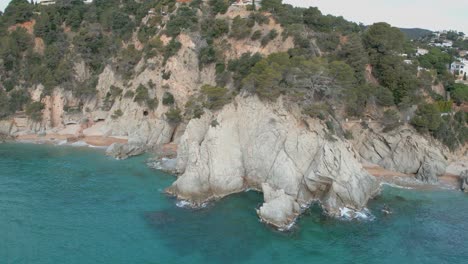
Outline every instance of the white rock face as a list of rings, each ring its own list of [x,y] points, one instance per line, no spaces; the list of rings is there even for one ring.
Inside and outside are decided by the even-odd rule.
[[[6,135],[10,135],[10,131],[11,131],[13,125],[11,121],[9,120],[0,120],[0,134]]]
[[[300,214],[300,206],[293,197],[285,193],[284,190],[275,190],[270,187],[266,182],[262,186],[262,191],[264,195],[264,203],[257,211],[257,213],[264,221],[281,229],[287,229],[289,224]]]
[[[439,145],[434,142],[430,142],[411,128],[404,127],[388,133],[379,133],[374,130],[363,130],[355,131],[354,135],[358,135],[358,138],[354,141],[356,149],[364,160],[377,164],[387,169],[409,174],[415,174],[419,179],[430,182],[437,182],[437,177],[445,173],[448,162],[443,150]]]
[[[322,124],[316,120],[307,120],[308,125],[297,119],[283,107],[281,102],[270,104],[264,103],[255,97],[242,98],[238,97],[235,102],[224,107],[222,111],[216,115],[209,113],[189,123],[179,145],[177,170],[181,175],[167,191],[182,199],[198,204],[250,188],[265,190],[265,182],[272,189],[284,192],[280,199],[268,199],[259,214],[267,222],[282,226],[290,223],[282,223],[284,219],[292,220],[290,216],[297,213],[295,204],[288,204],[289,197],[299,205],[307,205],[316,200],[321,200],[324,208],[330,215],[338,215],[340,206],[356,209],[362,209],[379,188],[375,179],[366,172],[356,160],[354,152],[349,144],[337,138],[331,141],[327,140],[326,130]],[[278,208],[278,215],[271,212],[272,208]],[[218,126],[211,126],[212,120],[217,120]]]

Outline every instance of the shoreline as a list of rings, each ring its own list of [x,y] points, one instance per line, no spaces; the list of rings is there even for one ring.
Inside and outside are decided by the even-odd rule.
[[[459,181],[460,177],[457,175],[446,173],[438,178],[439,181],[436,183],[430,183],[424,182],[417,180],[413,174],[406,174],[389,170],[374,164],[363,164],[363,168],[370,174],[376,178],[381,184],[386,184],[391,186],[403,188],[407,189],[422,190],[459,190]]]
[[[459,176],[448,172],[438,178],[440,182],[432,183],[422,182],[416,179],[414,174],[406,174],[386,169],[375,164],[367,163],[361,163],[363,168],[371,175],[377,179],[381,185],[384,184],[392,186],[396,188],[401,188],[419,190],[459,190]],[[128,139],[124,137],[92,136],[78,136],[67,134],[49,134],[42,136],[34,135],[20,135],[13,138],[10,142],[21,143],[42,144],[65,145],[79,147],[106,148],[115,143],[119,143],[124,144],[128,143]],[[164,148],[170,148],[170,153],[176,152],[177,147],[172,144],[166,144],[163,149],[162,150],[163,153],[167,151]]]

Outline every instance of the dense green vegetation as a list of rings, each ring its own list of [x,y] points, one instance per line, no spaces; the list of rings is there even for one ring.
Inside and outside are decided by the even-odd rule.
[[[431,134],[453,149],[466,141],[466,117],[463,113],[441,117],[441,113],[449,113],[468,101],[468,86],[456,82],[446,67],[452,61],[456,51],[433,48],[425,55],[416,58],[416,41],[410,42],[403,32],[415,38],[428,32],[417,30],[401,30],[385,23],[366,26],[347,21],[342,17],[322,14],[317,8],[297,8],[277,0],[263,1],[260,11],[252,7],[250,15],[233,17],[217,16],[226,13],[233,0],[195,0],[188,4],[178,3],[174,0],[95,0],[90,5],[78,0],[57,0],[55,5],[34,5],[25,0],[12,0],[0,19],[0,119],[23,110],[32,120],[41,121],[42,103],[31,102],[29,90],[38,85],[45,87],[42,96],[50,95],[56,87],[71,91],[76,98],[85,100],[95,95],[99,74],[108,66],[125,82],[121,87],[111,87],[104,99],[103,110],[110,110],[117,100],[131,100],[149,109],[157,109],[159,99],[151,96],[160,84],[149,83],[130,89],[133,78],[147,67],[161,67],[160,78],[169,82],[173,76],[167,65],[173,57],[179,55],[183,46],[181,34],[187,34],[195,44],[199,69],[206,68],[216,71],[216,85],[200,85],[185,106],[178,105],[170,91],[165,91],[161,99],[162,105],[167,106],[166,119],[175,125],[186,119],[200,117],[205,110],[218,111],[238,94],[256,95],[263,101],[274,101],[281,97],[301,109],[303,114],[324,120],[331,133],[338,133],[337,112],[344,113],[347,118],[371,117],[381,122],[387,132],[401,125],[401,116],[412,115],[411,123],[419,132]],[[227,59],[226,51],[232,48],[228,42],[256,42],[259,47],[267,47],[271,41],[285,40],[290,37],[294,40],[294,47],[288,51],[264,56],[247,52],[236,58]],[[454,40],[454,47],[467,48],[467,41],[460,38],[459,32],[448,32],[446,38]],[[450,94],[453,101],[432,91],[432,86],[441,83]],[[271,18],[282,25],[281,31],[267,26]],[[79,65],[84,64],[86,78],[77,78]],[[111,117],[116,120],[124,114],[119,108]],[[342,132],[344,136],[351,138],[350,133]],[[418,66],[428,70],[418,71]]]

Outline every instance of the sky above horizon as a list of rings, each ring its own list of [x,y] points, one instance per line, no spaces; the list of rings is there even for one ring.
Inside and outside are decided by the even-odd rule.
[[[345,19],[356,22],[361,22],[368,25],[378,22],[386,22],[394,26],[405,28],[422,28],[435,31],[440,30],[454,30],[461,31],[468,34],[468,1],[464,0],[355,0],[351,1],[335,0],[282,0],[286,3],[301,7],[316,6],[325,14],[331,14],[337,16],[343,16]]]
[[[367,25],[377,22],[386,22],[394,26],[408,28],[415,28],[417,27],[432,30],[454,29],[468,34],[468,1],[464,0],[355,0],[351,1],[335,0],[283,0],[283,2],[302,7],[316,6],[325,14],[331,14],[337,16],[342,16],[348,20],[356,22],[361,22]],[[11,0],[0,0],[0,10],[4,10]]]

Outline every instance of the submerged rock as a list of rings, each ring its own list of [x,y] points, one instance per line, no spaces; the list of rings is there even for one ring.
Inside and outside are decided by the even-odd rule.
[[[109,146],[106,150],[106,155],[113,157],[120,160],[126,159],[132,156],[135,156],[143,154],[146,150],[146,146],[143,144],[138,144],[134,143],[130,144],[114,143],[113,144]]]
[[[265,203],[259,210],[259,214],[262,219],[277,226],[287,225],[299,211],[299,206],[308,206],[312,201],[320,200],[327,213],[334,216],[339,216],[341,208],[346,207],[359,210],[364,208],[368,200],[376,194],[379,188],[376,180],[365,171],[357,160],[350,144],[330,135],[326,128],[319,120],[309,119],[304,122],[285,109],[281,101],[273,104],[265,104],[255,97],[236,98],[234,103],[228,105],[218,114],[207,113],[200,118],[191,120],[187,127],[179,145],[177,161],[177,172],[181,175],[173,185],[167,189],[167,192],[196,205],[248,189],[266,190]],[[210,125],[215,118],[218,123],[217,127]]]

